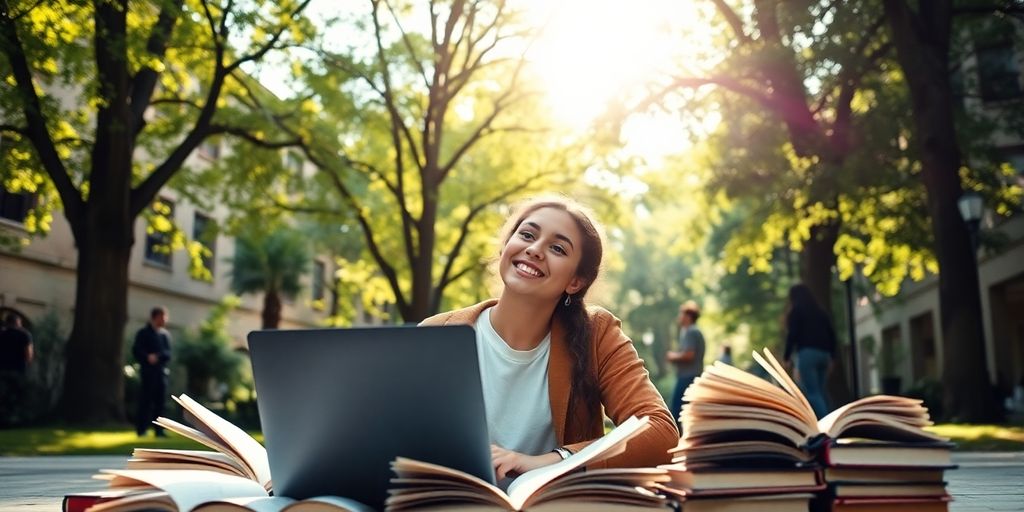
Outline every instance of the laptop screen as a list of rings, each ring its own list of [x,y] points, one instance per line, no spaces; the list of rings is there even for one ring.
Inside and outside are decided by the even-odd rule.
[[[335,329],[253,331],[248,337],[261,423],[268,454],[275,495],[299,499],[322,495],[336,495],[354,499],[382,510],[392,475],[389,464],[397,455],[449,466],[494,483],[474,332],[469,326],[417,327],[403,326]]]

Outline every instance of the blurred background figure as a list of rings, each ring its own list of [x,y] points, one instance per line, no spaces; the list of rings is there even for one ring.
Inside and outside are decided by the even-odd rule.
[[[705,353],[705,341],[700,329],[695,325],[701,313],[699,307],[694,301],[690,300],[681,305],[677,319],[679,330],[677,350],[671,350],[666,353],[667,360],[676,366],[677,378],[670,405],[670,411],[678,422],[679,416],[683,401],[683,395],[686,389],[703,370],[703,361]]]
[[[819,419],[829,412],[829,402],[825,387],[826,377],[831,369],[836,345],[836,336],[828,315],[817,303],[808,287],[802,283],[790,287],[784,316],[786,335],[784,359],[787,369],[796,368],[796,380]]]
[[[717,360],[730,365],[733,365],[732,351],[730,345],[727,344],[722,346],[722,350],[721,354]]]
[[[165,328],[169,316],[166,307],[158,306],[151,310],[149,322],[137,332],[133,346],[133,355],[140,366],[141,386],[136,426],[138,435],[143,437],[151,426],[154,430],[155,435],[162,438],[165,434],[162,428],[152,424],[152,421],[163,414],[168,388],[168,373],[167,366],[171,358],[170,335]]]
[[[0,426],[12,425],[17,423],[24,408],[27,391],[27,372],[33,357],[33,342],[31,334],[22,327],[21,318],[17,313],[8,312],[4,318],[3,326],[0,330]]]

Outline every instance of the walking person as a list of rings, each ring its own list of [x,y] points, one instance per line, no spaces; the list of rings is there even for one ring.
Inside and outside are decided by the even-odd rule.
[[[677,321],[679,328],[677,350],[668,351],[666,355],[667,360],[675,365],[677,377],[670,404],[670,411],[681,430],[682,426],[679,421],[685,390],[703,370],[705,351],[705,341],[702,333],[696,324],[700,316],[700,309],[696,302],[689,300],[680,306]]]
[[[169,319],[168,310],[161,305],[151,309],[149,322],[137,332],[133,346],[133,354],[140,367],[141,389],[138,400],[138,409],[135,429],[140,437],[145,436],[151,425],[157,438],[165,436],[163,428],[152,424],[155,419],[163,414],[168,391],[168,364],[171,359],[171,337],[165,327]]]
[[[830,411],[826,387],[826,378],[831,369],[836,347],[836,336],[828,314],[819,306],[809,288],[803,284],[798,284],[791,287],[788,294],[785,317],[786,335],[784,358],[788,368],[796,367],[796,379],[818,418],[822,417]]]

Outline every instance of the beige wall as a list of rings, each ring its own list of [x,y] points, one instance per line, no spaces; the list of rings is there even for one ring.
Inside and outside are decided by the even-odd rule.
[[[943,366],[943,336],[940,319],[937,276],[933,275],[918,283],[908,282],[896,297],[879,300],[877,309],[871,306],[869,301],[862,299],[856,309],[856,333],[858,340],[871,336],[880,344],[883,330],[896,325],[900,326],[900,340],[905,356],[900,372],[908,386],[917,377],[912,374],[911,320],[923,314],[931,313],[936,355],[936,365],[940,372]],[[987,361],[990,376],[994,384],[996,377],[996,343],[1006,343],[1005,338],[994,336],[993,327],[993,314],[1004,314],[992,310],[990,290],[1024,275],[1024,215],[1017,215],[994,229],[1001,231],[1011,241],[1003,251],[996,255],[982,254],[979,263],[979,274]],[[872,377],[861,385],[861,393],[878,392],[878,369],[871,369],[866,372]],[[1024,310],[1009,314],[1024,315]],[[1024,360],[1016,363],[1024,367]]]
[[[146,321],[153,305],[167,305],[171,314],[170,328],[174,331],[195,327],[222,298],[230,293],[230,260],[234,250],[233,238],[221,235],[216,242],[213,283],[194,279],[188,273],[188,255],[183,251],[174,251],[170,269],[145,262],[146,221],[140,217],[135,226],[135,239],[129,269],[127,337]],[[49,236],[36,238],[19,251],[0,250],[0,306],[14,308],[34,319],[40,317],[51,307],[57,312],[65,329],[70,329],[75,295],[75,270],[77,254],[69,226],[62,212],[56,212]],[[286,301],[282,314],[282,328],[316,327],[322,323],[326,314],[310,307],[310,274],[303,279],[304,291],[293,301]],[[248,332],[261,326],[262,295],[243,295],[243,302],[230,318],[229,332],[237,344],[242,345]],[[174,221],[186,235],[191,235],[195,208],[168,191],[160,195],[175,201]],[[1,219],[0,229],[24,233],[19,224]],[[327,273],[335,269],[327,257],[319,257],[327,266]],[[215,218],[224,217],[224,211],[202,213]]]

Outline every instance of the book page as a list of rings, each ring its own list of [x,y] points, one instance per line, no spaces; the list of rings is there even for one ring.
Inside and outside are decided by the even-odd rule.
[[[296,501],[286,497],[250,496],[251,497],[228,498],[204,503],[193,509],[193,512],[220,512],[243,511],[251,510],[257,512],[279,512]]]
[[[802,417],[809,427],[817,429],[817,418],[812,408],[806,398],[792,379],[771,352],[765,347],[763,356],[755,351],[752,354],[755,360],[790,394],[800,402],[804,413]]]
[[[281,496],[274,497],[255,497],[231,498],[205,503],[192,510],[195,512],[242,512],[246,511],[263,512],[295,512],[328,510],[335,512],[374,512],[372,508],[354,500],[335,496],[320,496],[298,501],[294,499]]]
[[[884,418],[884,423],[899,423],[905,425],[908,430],[921,430],[921,437],[930,437],[939,440],[945,440],[921,429],[932,424],[927,411],[920,400],[884,395],[877,395],[863,398],[847,404],[837,409],[819,420],[819,428],[831,437],[836,438],[842,437],[845,430],[855,423],[862,424],[866,421],[871,421]]]
[[[527,499],[546,484],[558,477],[585,465],[594,460],[601,460],[602,456],[608,451],[624,445],[628,440],[646,428],[649,424],[649,417],[639,418],[632,416],[603,437],[598,439],[570,457],[557,463],[527,472],[515,479],[510,485],[507,492],[514,510],[521,510]]]
[[[158,467],[151,467],[155,465],[167,464],[190,465],[195,469],[222,469],[237,475],[253,478],[236,458],[220,452],[201,450],[158,449],[136,448],[128,462],[128,469],[162,469]]]
[[[251,468],[258,482],[266,487],[271,480],[268,456],[265,448],[251,436],[238,427],[219,416],[184,394],[173,398],[185,409],[227,445]]]
[[[160,511],[177,512],[177,507],[166,492],[160,491],[148,486],[143,486],[147,490],[130,493],[120,498],[101,501],[87,508],[87,512],[128,512],[142,510],[151,511]]]
[[[165,492],[174,502],[179,510],[191,510],[198,505],[206,502],[231,498],[252,497],[267,497],[267,493],[259,483],[249,479],[210,471],[194,470],[102,470],[103,473],[115,477],[111,481],[111,487],[135,486],[145,484]]]
[[[164,417],[159,417],[154,423],[183,437],[190,439],[219,452],[237,459],[239,463],[244,465],[244,461],[238,458],[236,454],[229,447],[218,440],[210,437],[204,433],[187,425],[178,422]]]
[[[300,512],[304,510],[315,509],[319,510],[328,507],[341,511],[356,512],[374,512],[374,509],[356,500],[338,496],[318,496],[297,502],[285,508],[284,512]]]
[[[455,486],[462,487],[467,485],[472,486],[478,498],[482,496],[489,502],[499,506],[513,506],[507,494],[496,486],[475,476],[465,472],[444,466],[401,457],[397,457],[391,464],[392,469],[399,478],[392,479],[393,484],[411,479],[418,480],[431,480],[431,488],[442,485],[442,481],[447,480],[453,482]],[[399,489],[399,493],[393,494],[387,501],[388,507],[394,501],[399,501],[399,495],[419,493],[419,489]]]
[[[705,374],[699,378],[705,386],[719,390],[730,402],[735,397],[743,396],[755,401],[755,405],[762,407],[768,406],[788,413],[803,425],[808,437],[818,434],[816,420],[802,396],[797,397],[776,385],[766,380],[720,362],[717,362],[705,370]]]

